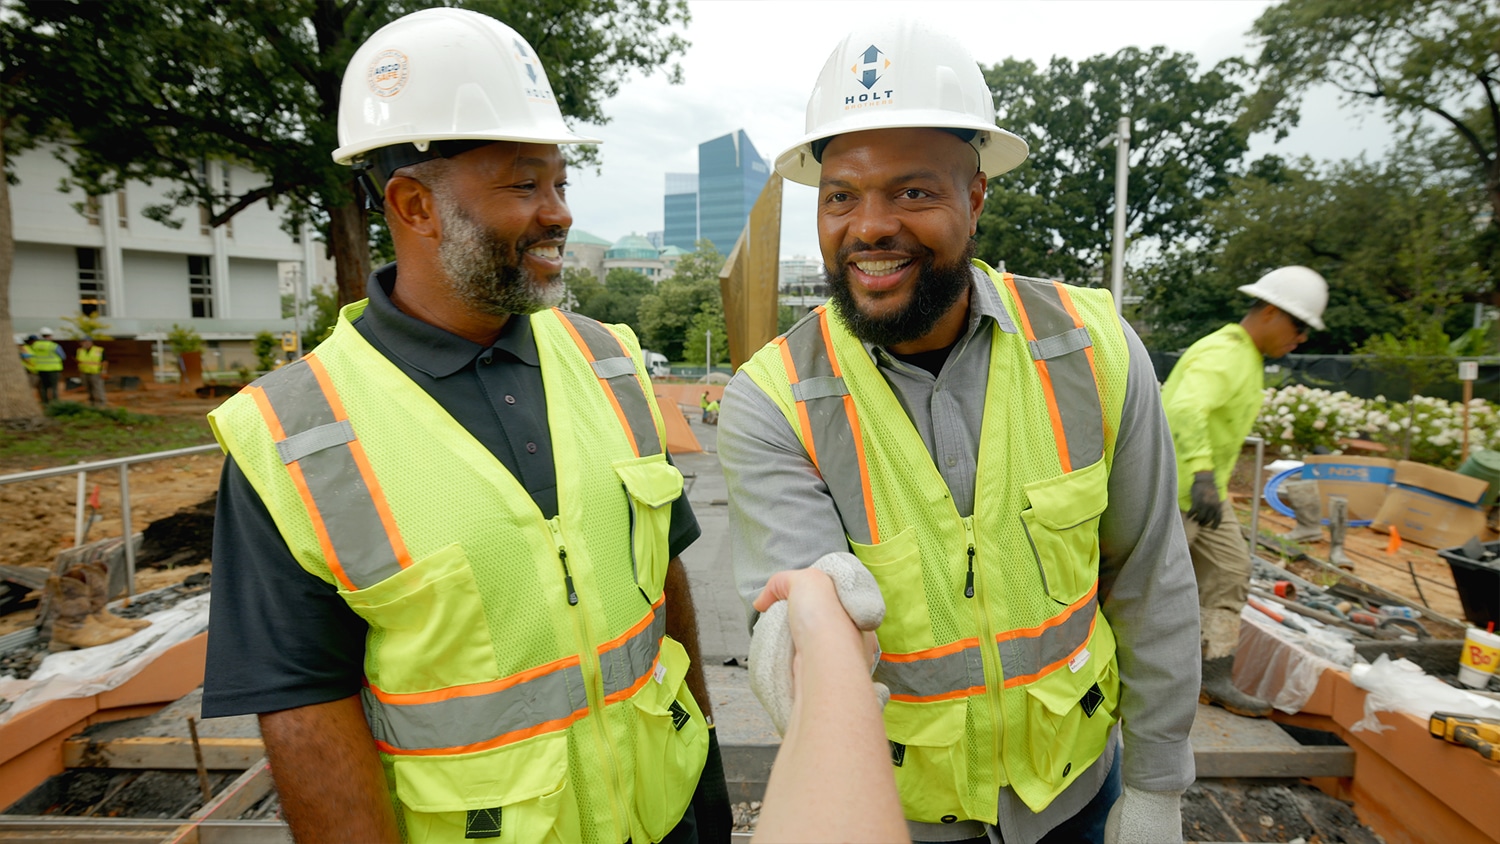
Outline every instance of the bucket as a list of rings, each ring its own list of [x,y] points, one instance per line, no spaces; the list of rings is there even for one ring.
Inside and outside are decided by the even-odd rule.
[[[1469,456],[1458,469],[1459,473],[1489,482],[1489,488],[1479,503],[1483,507],[1494,505],[1497,499],[1497,492],[1500,492],[1500,452],[1476,449],[1472,451]]]

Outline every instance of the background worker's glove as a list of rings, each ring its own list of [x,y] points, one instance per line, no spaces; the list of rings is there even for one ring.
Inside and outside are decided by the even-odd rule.
[[[1120,796],[1115,802],[1108,815],[1103,836],[1104,844],[1179,844],[1183,841],[1180,803],[1182,792],[1157,792],[1137,790],[1126,784]]]
[[[1213,471],[1196,472],[1190,490],[1191,507],[1188,512],[1189,517],[1206,528],[1215,529],[1219,527],[1223,515]]]
[[[793,707],[793,669],[794,647],[785,601],[778,601],[760,615],[752,634],[749,658],[751,688],[771,718],[779,734],[785,736]],[[827,574],[832,581],[843,608],[858,629],[869,632],[877,629],[884,617],[885,605],[877,583],[861,562],[850,552],[832,552],[820,558],[812,567]],[[875,688],[883,708],[890,692],[883,684],[875,683]]]

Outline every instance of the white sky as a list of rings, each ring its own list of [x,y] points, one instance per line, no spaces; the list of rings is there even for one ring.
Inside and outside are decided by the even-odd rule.
[[[632,78],[604,108],[612,121],[588,132],[603,139],[600,171],[577,169],[570,174],[569,200],[575,227],[610,240],[663,228],[664,173],[697,171],[697,144],[743,127],[767,163],[802,133],[806,102],[819,71],[837,42],[862,19],[921,12],[929,24],[957,34],[981,64],[994,64],[1010,56],[1043,65],[1055,54],[1078,60],[1132,46],[1144,48],[1159,45],[1196,55],[1202,71],[1231,56],[1252,56],[1253,44],[1246,34],[1268,0],[1005,0],[876,2],[867,0],[691,0],[692,21],[685,34],[692,44],[683,59],[684,85],[667,85],[663,74]],[[1285,156],[1308,155],[1320,160],[1384,154],[1387,123],[1369,108],[1342,107],[1331,90],[1313,95],[1304,105],[1302,124],[1283,142],[1273,145],[1269,136],[1252,139],[1251,158],[1273,151]],[[787,182],[783,200],[782,256],[817,256],[813,189]]]

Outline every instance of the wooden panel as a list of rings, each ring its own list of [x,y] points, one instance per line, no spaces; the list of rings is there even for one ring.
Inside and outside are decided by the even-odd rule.
[[[1345,777],[1354,775],[1356,753],[1348,747],[1324,746],[1299,746],[1291,749],[1220,748],[1194,749],[1196,775],[1201,778],[1250,778],[1261,777],[1284,778],[1321,777]]]
[[[170,647],[132,678],[116,688],[100,693],[97,697],[98,709],[105,710],[117,707],[154,703],[167,703],[177,700],[203,683],[207,636],[205,632]]]
[[[781,224],[782,178],[772,173],[752,209],[749,218],[719,276],[731,363],[735,370],[777,334],[780,230]]]
[[[63,753],[65,767],[73,768],[156,769],[167,770],[194,770],[196,766],[191,740],[185,737],[131,737],[96,741],[80,736],[64,742]],[[211,770],[245,770],[264,754],[263,744],[258,738],[202,738],[199,743],[203,754],[205,767]]]

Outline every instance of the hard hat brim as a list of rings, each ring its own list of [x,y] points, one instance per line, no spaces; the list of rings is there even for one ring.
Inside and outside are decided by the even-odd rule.
[[[1237,287],[1238,291],[1272,305],[1296,318],[1317,330],[1325,330],[1325,326],[1320,317],[1310,314],[1303,305],[1288,300],[1277,292],[1257,283],[1253,283]]]
[[[360,143],[340,147],[332,153],[333,160],[340,165],[351,165],[357,157],[373,150],[401,144],[414,144],[456,140],[479,140],[558,145],[591,144],[602,144],[603,140],[576,135],[563,127],[553,132],[528,133],[500,132],[491,133],[473,132],[427,134],[403,133],[377,139],[367,139]]]
[[[932,109],[901,111],[873,125],[852,116],[823,127],[816,132],[804,136],[776,157],[775,170],[785,179],[817,188],[821,175],[821,165],[813,156],[811,147],[814,142],[849,133],[904,128],[968,129],[988,135],[984,146],[977,146],[978,136],[970,145],[975,145],[980,157],[979,169],[989,177],[994,177],[1015,168],[1025,161],[1029,154],[1029,146],[1022,138],[991,123],[957,118],[952,111]]]

